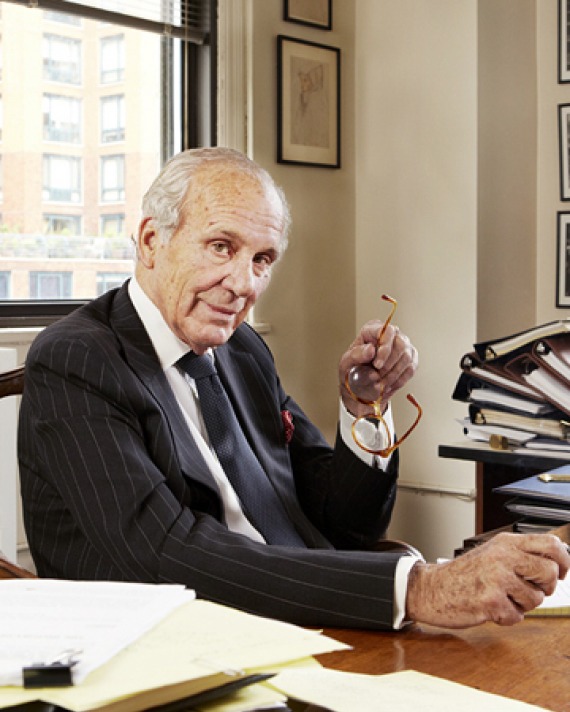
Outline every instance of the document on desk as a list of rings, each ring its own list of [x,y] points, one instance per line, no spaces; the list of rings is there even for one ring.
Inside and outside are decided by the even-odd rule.
[[[77,661],[72,670],[73,683],[79,683],[92,671],[106,662],[184,603],[195,598],[194,592],[180,585],[154,585],[130,583],[65,581],[43,579],[12,579],[0,582],[0,685],[22,686],[22,669],[35,663],[49,663],[67,656]]]
[[[306,670],[289,670],[279,674],[268,683],[289,697],[327,708],[333,712],[371,711],[382,709],[392,709],[401,712],[415,712],[419,709],[443,712],[479,712],[486,709],[495,712],[536,712],[545,709],[519,701],[488,693],[457,683],[411,670],[381,675],[368,675],[342,672],[323,668]]]
[[[248,674],[250,670],[270,670],[275,665],[349,647],[318,632],[239,611],[228,607],[201,600],[193,600],[182,604],[169,615],[102,666],[92,672],[83,682],[72,687],[35,690],[11,687],[0,688],[0,708],[36,700],[40,700],[77,712],[100,709],[116,712],[133,712],[218,687]]]

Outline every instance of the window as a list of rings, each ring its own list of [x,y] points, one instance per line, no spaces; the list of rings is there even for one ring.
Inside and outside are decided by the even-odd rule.
[[[97,273],[97,295],[103,294],[111,289],[119,287],[130,277],[130,273],[106,273]]]
[[[81,99],[72,97],[48,94],[44,94],[43,105],[43,136],[46,141],[50,141],[79,144],[81,140]]]
[[[49,21],[61,23],[69,25],[77,26],[81,26],[81,18],[76,16],[70,15],[62,12],[48,11],[44,11],[44,18]]]
[[[47,235],[60,235],[79,236],[81,233],[81,217],[79,216],[64,215],[58,214],[44,214],[44,226],[43,233]]]
[[[44,34],[43,41],[43,57],[44,79],[50,81],[76,85],[81,84],[81,42],[74,38],[50,34]]]
[[[71,297],[72,273],[68,271],[56,272],[34,271],[30,273],[30,297],[33,299],[63,299]]]
[[[7,271],[0,271],[0,299],[9,299],[11,295],[10,296],[10,291],[11,273]]]
[[[117,202],[124,201],[125,197],[124,178],[124,156],[119,155],[113,156],[106,156],[101,159],[101,202]]]
[[[125,141],[125,97],[122,95],[106,96],[101,99],[101,142],[105,143]]]
[[[81,158],[57,155],[45,155],[43,159],[43,200],[48,201],[75,203],[79,203],[81,196]]]
[[[101,235],[105,237],[116,237],[125,235],[125,218],[124,214],[108,214],[101,216]]]
[[[72,0],[45,0],[0,2],[0,49],[4,75],[0,97],[0,271],[10,275],[8,297],[0,293],[0,326],[46,324],[133,272],[133,245],[129,236],[137,231],[143,194],[165,160],[181,148],[215,143],[215,32],[210,32],[210,17],[216,18],[216,0]],[[26,131],[22,131],[22,117],[26,117]]]
[[[104,84],[122,81],[124,79],[125,67],[125,58],[124,35],[116,35],[111,37],[106,37],[101,40],[101,64],[100,75],[101,83]]]

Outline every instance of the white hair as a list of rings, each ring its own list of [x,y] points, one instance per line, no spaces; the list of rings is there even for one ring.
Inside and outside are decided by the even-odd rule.
[[[143,217],[151,217],[155,220],[158,232],[163,243],[167,243],[180,223],[181,211],[185,197],[194,178],[205,165],[219,164],[220,168],[229,172],[237,170],[257,179],[266,189],[273,190],[281,201],[283,216],[283,226],[281,238],[282,253],[287,245],[289,228],[291,221],[290,210],[283,190],[277,186],[268,172],[259,165],[237,150],[219,147],[190,149],[173,156],[164,166],[143,197],[142,205]]]

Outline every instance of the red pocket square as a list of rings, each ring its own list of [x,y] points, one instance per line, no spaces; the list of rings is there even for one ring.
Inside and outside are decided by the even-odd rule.
[[[289,410],[282,410],[281,415],[284,428],[285,436],[286,443],[289,444],[292,439],[294,431],[294,427],[292,415]]]

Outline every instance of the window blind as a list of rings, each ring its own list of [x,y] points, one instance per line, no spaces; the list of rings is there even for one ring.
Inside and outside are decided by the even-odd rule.
[[[37,0],[3,0],[30,7],[77,15],[106,22],[112,22],[177,38],[196,44],[203,44],[207,42],[210,28],[209,0]]]

